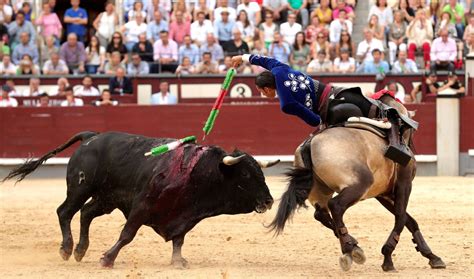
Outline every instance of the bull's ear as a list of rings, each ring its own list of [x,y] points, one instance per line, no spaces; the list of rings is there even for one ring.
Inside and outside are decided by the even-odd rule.
[[[281,161],[278,159],[276,160],[269,161],[265,160],[257,160],[258,163],[261,168],[268,168],[273,166],[279,163]]]
[[[228,155],[223,158],[222,161],[223,164],[230,166],[234,165],[240,162],[245,156],[245,154],[237,157],[230,156]]]

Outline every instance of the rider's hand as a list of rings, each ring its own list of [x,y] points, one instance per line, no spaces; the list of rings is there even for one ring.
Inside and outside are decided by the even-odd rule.
[[[236,68],[241,64],[243,60],[241,55],[236,56],[232,57],[232,65],[235,69]]]

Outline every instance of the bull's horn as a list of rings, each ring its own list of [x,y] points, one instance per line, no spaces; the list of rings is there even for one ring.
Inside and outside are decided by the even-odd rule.
[[[281,161],[278,159],[276,160],[269,161],[265,160],[257,160],[258,163],[261,168],[266,168],[271,167],[279,163]]]
[[[241,155],[237,157],[229,156],[225,156],[222,161],[225,165],[229,165],[230,166],[239,163],[245,156],[246,155]]]

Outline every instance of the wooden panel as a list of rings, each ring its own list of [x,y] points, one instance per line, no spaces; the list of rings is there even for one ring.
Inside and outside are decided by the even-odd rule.
[[[460,116],[460,152],[468,152],[469,149],[474,149],[474,97],[467,97],[461,99]]]

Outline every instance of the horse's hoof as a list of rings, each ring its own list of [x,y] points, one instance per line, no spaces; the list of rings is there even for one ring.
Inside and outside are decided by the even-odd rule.
[[[70,257],[72,253],[72,251],[66,251],[62,246],[59,250],[59,253],[63,260],[65,261],[69,260]]]
[[[382,267],[383,271],[388,272],[396,272],[396,270],[394,266],[392,265],[382,265]]]
[[[172,264],[174,268],[179,269],[187,269],[189,266],[187,260],[183,258],[179,258],[181,259],[173,259],[171,263]]]
[[[340,266],[343,271],[347,271],[350,270],[352,263],[352,258],[350,254],[349,253],[345,253],[340,257],[339,262]]]
[[[80,252],[76,249],[75,251],[74,249],[74,257],[77,262],[81,262],[81,261],[85,254],[85,250],[84,252]]]
[[[442,269],[446,268],[446,264],[442,261],[442,259],[438,257],[438,258],[430,260],[429,263],[429,265],[432,267],[430,268],[437,269]]]
[[[351,253],[353,261],[358,264],[364,264],[366,261],[366,257],[363,250],[360,247],[356,246],[355,246]]]
[[[104,257],[103,257],[100,259],[100,263],[103,268],[111,268],[109,269],[113,268],[114,264],[115,263],[108,260]]]

